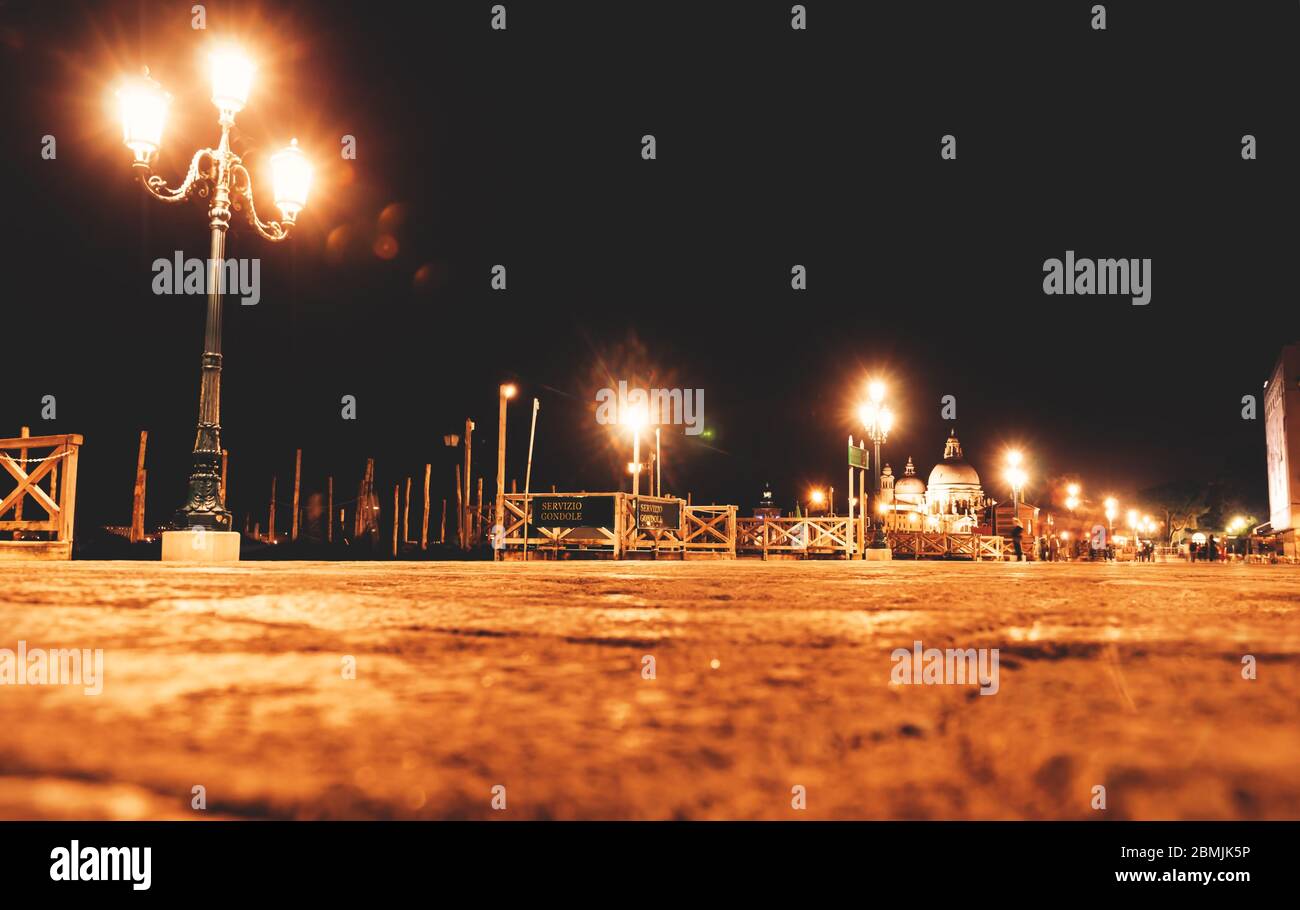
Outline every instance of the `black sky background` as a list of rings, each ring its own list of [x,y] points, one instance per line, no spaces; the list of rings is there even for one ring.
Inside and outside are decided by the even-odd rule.
[[[350,498],[367,455],[376,457],[381,491],[433,461],[436,500],[450,493],[453,459],[441,439],[475,417],[476,472],[493,492],[497,383],[514,379],[508,476],[523,479],[529,398],[541,399],[533,488],[610,489],[631,454],[594,423],[593,394],[608,378],[704,389],[708,443],[665,432],[665,488],[697,500],[752,504],[766,480],[785,504],[814,484],[845,485],[844,445],[867,374],[885,374],[899,423],[885,450],[896,471],[911,454],[924,474],[942,454],[941,395],[956,395],[960,438],[994,496],[1003,448],[1019,444],[1029,456],[1029,499],[1046,500],[1045,480],[1078,474],[1090,496],[1120,495],[1168,478],[1236,478],[1266,518],[1263,419],[1241,420],[1241,396],[1260,393],[1281,345],[1300,338],[1296,299],[1298,5],[1108,3],[1108,31],[1090,29],[1090,3],[809,4],[809,30],[791,31],[789,2],[508,3],[508,31],[490,30],[490,2],[207,3],[207,32],[190,30],[190,2],[47,2],[0,2],[4,106],[3,320],[0,326],[0,434],[82,432],[80,519],[118,524],[128,521],[138,430],[149,429],[149,522],[164,521],[182,498],[194,423],[204,300],[151,293],[153,259],[207,255],[202,205],[162,206],[136,186],[109,101],[114,81],[145,63],[174,98],[158,170],[171,181],[219,133],[199,61],[210,38],[242,37],[261,66],[234,142],[250,167],[264,217],[274,216],[266,157],[295,135],[317,163],[316,183],[296,237],[273,247],[236,220],[227,255],[262,258],[262,302],[226,305],[223,416],[233,512],[262,520],[273,471],[284,501],[297,446],[309,489],[335,474],[339,500]],[[1152,258],[1153,300],[1042,295],[1042,262],[1070,248],[1080,256]],[[396,257],[380,260],[371,245],[385,231],[398,242]],[[492,264],[508,266],[508,291],[489,290]],[[957,135],[958,161],[939,160],[943,134]],[[1259,161],[1241,161],[1240,139],[1258,136]],[[808,291],[790,290],[790,267],[808,267]],[[657,136],[658,161],[640,160],[642,134]],[[341,135],[357,136],[357,160],[339,160]],[[357,395],[359,420],[340,419],[343,394]],[[58,420],[41,420],[41,397],[57,396]],[[40,159],[42,135],[57,137],[57,160]]]

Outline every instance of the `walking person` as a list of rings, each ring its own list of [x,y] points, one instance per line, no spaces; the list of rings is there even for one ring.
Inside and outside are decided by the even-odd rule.
[[[1022,538],[1024,529],[1021,521],[1017,518],[1013,522],[1011,533],[1014,551],[1015,561],[1024,561],[1024,554],[1022,548]]]

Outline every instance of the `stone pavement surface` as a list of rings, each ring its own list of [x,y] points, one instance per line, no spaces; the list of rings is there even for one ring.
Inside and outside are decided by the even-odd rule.
[[[736,561],[676,563],[266,563],[214,568],[128,561],[0,564],[0,649],[103,648],[103,692],[89,696],[78,686],[0,685],[0,818],[504,818],[523,819],[930,818],[1300,818],[1300,570],[1289,567]],[[999,648],[999,691],[982,697],[974,686],[891,684],[891,651],[917,642],[937,648]],[[1257,659],[1258,679],[1242,679],[1243,655]],[[207,810],[191,809],[193,787],[205,787]],[[806,788],[806,811],[791,808],[793,787]],[[1096,785],[1106,787],[1107,809],[1090,808]],[[496,785],[507,788],[504,812],[490,805]],[[643,678],[644,657],[654,657],[655,679]],[[342,672],[348,656],[355,659],[355,680]]]

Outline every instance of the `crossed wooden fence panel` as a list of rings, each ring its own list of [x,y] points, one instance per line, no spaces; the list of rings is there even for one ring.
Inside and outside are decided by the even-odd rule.
[[[998,560],[1002,558],[1004,547],[1011,546],[998,536],[907,531],[890,531],[888,535],[890,546],[895,558],[939,558],[952,557],[978,560],[989,559]]]
[[[804,518],[737,518],[736,547],[739,552],[753,552],[807,554],[841,553],[847,555],[853,552],[853,522],[847,517]]]
[[[75,434],[0,438],[0,477],[15,481],[15,488],[0,495],[0,534],[12,532],[13,540],[0,540],[0,558],[16,555],[70,558],[73,539],[78,456],[84,438]],[[44,513],[44,518],[31,517],[24,510],[29,502]],[[49,535],[47,540],[22,540],[29,532]]]

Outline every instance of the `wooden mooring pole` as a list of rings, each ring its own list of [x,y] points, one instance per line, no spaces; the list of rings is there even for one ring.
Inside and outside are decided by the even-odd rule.
[[[423,504],[421,538],[420,546],[422,551],[427,550],[428,546],[430,495],[431,464],[426,462],[424,477],[423,494]]]
[[[134,493],[131,530],[129,538],[130,542],[137,543],[144,538],[144,525],[146,482],[146,472],[145,465],[148,431],[142,429],[140,437]]]
[[[302,458],[302,449],[296,449],[293,500],[292,505],[293,509],[291,527],[291,542],[297,542],[299,534],[300,490]]]

